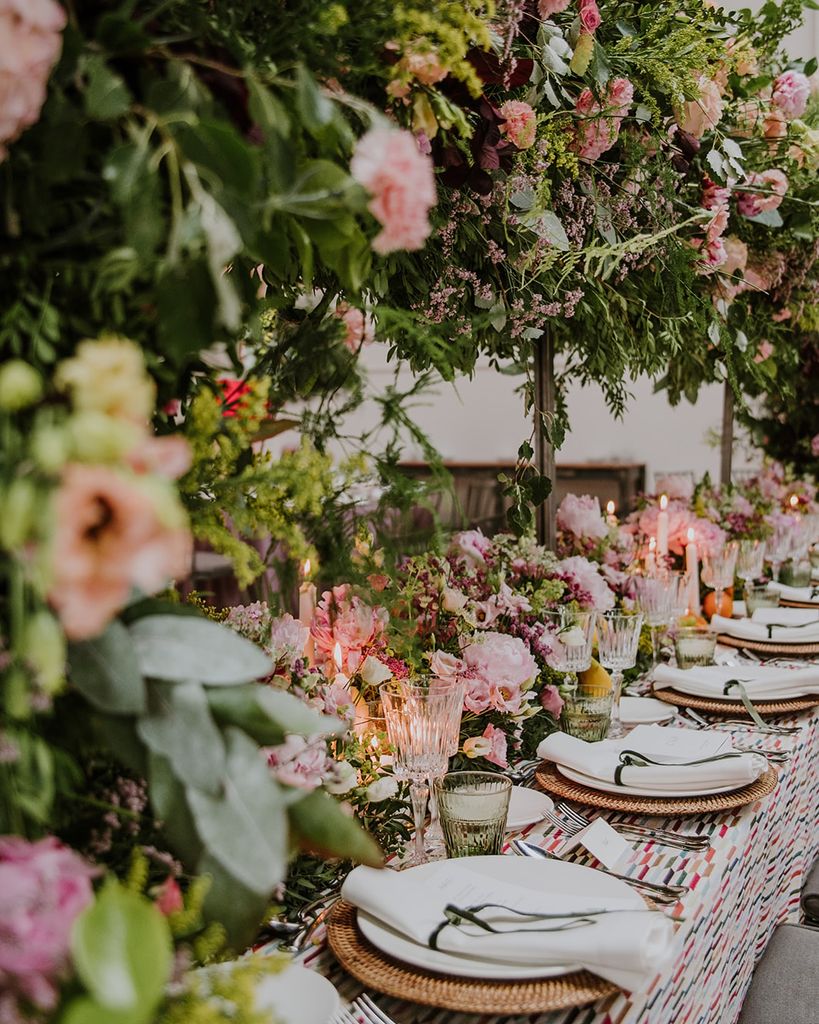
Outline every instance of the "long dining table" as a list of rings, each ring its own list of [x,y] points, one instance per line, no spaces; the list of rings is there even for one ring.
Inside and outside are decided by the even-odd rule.
[[[687,886],[688,891],[670,912],[677,921],[675,954],[668,968],[650,978],[639,991],[616,993],[592,1005],[567,1010],[497,1017],[455,1013],[391,998],[371,990],[369,994],[397,1024],[599,1024],[735,1024],[755,966],[779,923],[799,921],[801,885],[819,853],[819,788],[816,771],[819,760],[819,707],[795,716],[776,718],[776,724],[798,726],[798,732],[785,736],[742,734],[764,749],[789,752],[791,760],[778,767],[779,777],[775,790],[766,798],[740,808],[696,817],[649,817],[617,812],[602,812],[611,823],[633,822],[708,836],[711,847],[701,854],[673,850],[650,841],[636,845],[617,871],[636,878]],[[303,958],[303,963],[327,975],[347,1001],[362,993],[362,985],[343,970],[322,941]],[[559,830],[539,822],[523,833],[528,841],[553,851],[563,840]]]

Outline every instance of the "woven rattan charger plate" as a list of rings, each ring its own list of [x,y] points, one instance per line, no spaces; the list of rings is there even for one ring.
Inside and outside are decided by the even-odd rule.
[[[541,787],[548,792],[581,804],[609,810],[625,811],[650,815],[670,816],[707,814],[746,805],[770,794],[776,786],[778,777],[776,769],[771,767],[750,785],[727,793],[679,798],[669,798],[611,794],[590,788],[563,777],[553,763],[544,762],[536,773],[536,778]]]
[[[723,715],[735,718],[751,718],[742,702],[721,700],[683,693],[672,688],[653,689],[652,696],[667,703],[680,707],[689,707],[696,710],[717,715]],[[819,695],[807,696],[776,701],[753,701],[753,706],[760,716],[793,714],[813,707],[819,704]]]
[[[739,638],[725,634],[718,634],[717,639],[718,643],[726,646],[753,651],[763,654],[780,655],[819,655],[819,642],[801,644],[797,643],[783,643],[774,641],[750,640]]]
[[[408,965],[381,952],[364,938],[357,926],[355,906],[341,899],[328,915],[327,936],[329,947],[343,968],[367,987],[384,994],[424,1005],[460,1012],[479,1014],[526,1014],[586,1005],[619,991],[616,986],[586,971],[579,971],[553,978],[515,981],[484,981],[429,972]]]

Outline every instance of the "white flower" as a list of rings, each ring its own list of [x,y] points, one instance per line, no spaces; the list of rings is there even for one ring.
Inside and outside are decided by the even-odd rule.
[[[369,803],[376,803],[394,797],[398,791],[398,784],[394,777],[390,776],[383,776],[370,784],[366,790],[366,798]]]
[[[358,778],[356,769],[346,761],[335,762],[333,767],[332,774],[325,779],[324,784],[326,791],[334,795],[340,795],[348,792],[356,785]]]
[[[465,606],[468,599],[466,595],[459,590],[448,587],[444,589],[442,596],[442,605],[445,611],[452,613],[456,613],[462,610]]]
[[[392,678],[393,674],[389,667],[373,656],[371,655],[366,658],[360,670],[361,677],[364,682],[371,686],[377,686],[386,681]]]
[[[564,632],[560,632],[560,639],[565,647],[583,646],[586,642],[583,630],[578,626],[574,626]]]

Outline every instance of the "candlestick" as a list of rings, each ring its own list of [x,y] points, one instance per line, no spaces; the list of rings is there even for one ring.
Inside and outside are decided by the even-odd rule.
[[[692,614],[699,615],[701,609],[699,595],[699,579],[698,550],[695,538],[695,532],[693,528],[689,528],[687,532],[687,544],[685,549],[686,571],[690,580],[688,605]]]
[[[617,518],[615,514],[615,503],[613,500],[609,500],[606,505],[607,521],[610,526],[617,526],[618,524]]]
[[[299,612],[298,617],[301,623],[309,629],[312,624],[316,605],[317,587],[308,578],[311,568],[310,559],[306,559],[302,567],[302,582],[299,588]],[[314,665],[314,639],[309,635],[303,652],[310,666]]]
[[[666,494],[663,494],[660,499],[660,510],[658,514],[657,527],[657,553],[661,559],[666,559],[668,555],[669,521],[668,509],[668,498]]]

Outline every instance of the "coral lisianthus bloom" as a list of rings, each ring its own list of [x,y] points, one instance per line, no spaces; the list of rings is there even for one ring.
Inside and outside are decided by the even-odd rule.
[[[508,100],[499,108],[499,113],[505,120],[500,126],[500,131],[517,149],[522,150],[530,148],[535,141],[537,123],[535,113],[530,105],[522,101]]]
[[[127,600],[133,586],[152,593],[172,578],[186,575],[190,565],[190,536],[184,524],[184,517],[172,491],[157,480],[137,481],[103,465],[69,464],[54,499],[53,579],[49,597],[70,639],[85,639],[98,635]]]

